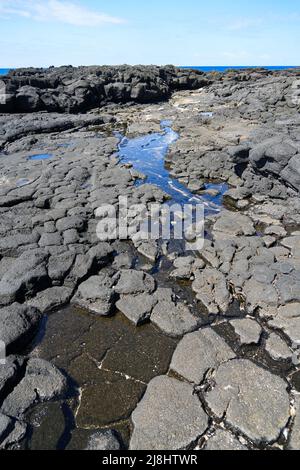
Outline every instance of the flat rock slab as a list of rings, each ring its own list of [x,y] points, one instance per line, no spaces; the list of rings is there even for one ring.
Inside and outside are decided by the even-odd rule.
[[[39,293],[38,293],[36,297],[26,303],[31,306],[36,308],[43,313],[50,312],[54,310],[59,307],[62,307],[68,303],[71,297],[73,292],[71,288],[56,286],[58,287],[53,287]]]
[[[65,280],[65,285],[72,287],[76,287],[80,281],[87,278],[89,274],[93,274],[96,270],[101,268],[107,265],[109,258],[113,251],[113,249],[108,243],[102,242],[104,243],[99,243],[91,248],[86,254],[78,254],[70,272]]]
[[[214,435],[208,440],[205,450],[210,451],[247,451],[248,449],[247,447],[240,443],[238,439],[232,434],[228,431],[220,429],[218,429]]]
[[[176,304],[170,301],[159,301],[152,311],[151,321],[166,334],[172,337],[180,337],[187,333],[191,332],[197,329],[201,325],[201,320],[197,318],[192,314],[187,306],[183,304]]]
[[[218,238],[227,238],[230,236],[242,236],[244,235],[249,236],[255,234],[255,230],[253,222],[248,216],[243,215],[236,212],[222,211],[215,224],[213,229],[214,235]]]
[[[247,360],[236,359],[221,365],[218,369],[214,378],[215,384],[214,388],[206,393],[206,402],[214,414],[221,418],[225,415],[227,423],[240,431],[256,442],[260,442],[264,441],[269,442],[277,440],[281,432],[288,422],[290,415],[290,409],[289,396],[287,392],[287,385],[284,380],[257,366],[253,363]]]
[[[291,250],[293,255],[297,257],[300,257],[300,236],[298,235],[296,236],[288,237],[282,240],[281,239],[281,244]]]
[[[289,337],[292,342],[298,343],[300,340],[300,303],[292,303],[285,306],[279,307],[276,311],[276,316],[268,323],[272,326],[280,329]]]
[[[121,296],[120,300],[116,303],[116,307],[131,321],[137,326],[149,319],[154,306],[157,302],[154,297],[148,294],[139,294],[137,295],[127,295]]]
[[[203,434],[208,424],[208,418],[203,410],[200,402],[197,396],[193,394],[193,387],[190,385],[165,376],[161,376],[152,380],[149,384],[145,395],[132,415],[132,420],[134,428],[130,445],[130,450],[179,450],[188,448],[194,442]]]
[[[239,337],[242,344],[257,344],[259,341],[262,333],[262,329],[258,323],[254,320],[246,318],[247,319],[240,319],[234,320],[230,322],[231,326],[234,328],[235,332]]]
[[[234,358],[235,354],[222,338],[210,328],[206,328],[186,335],[184,337],[178,345],[171,362],[170,369],[189,381],[199,385],[203,379],[206,372],[212,368],[216,368],[222,363]]]
[[[36,308],[18,304],[19,303],[15,303],[10,306],[0,309],[0,340],[3,341],[9,354],[17,353],[30,342],[38,327],[41,319],[41,314]]]
[[[266,342],[266,350],[269,354],[274,360],[286,360],[291,359],[293,354],[292,352],[286,343],[286,342],[281,339],[277,334],[273,333],[272,332]]]
[[[134,294],[149,293],[153,293],[155,289],[155,281],[153,277],[141,271],[131,270],[121,270],[120,273],[120,278],[114,290],[119,294]]]
[[[79,286],[77,292],[72,300],[72,303],[76,304],[93,312],[98,315],[105,316],[109,315],[113,306],[114,294],[113,286],[114,282],[110,277],[105,274],[100,273],[98,276],[93,276]]]
[[[274,286],[270,284],[265,284],[252,278],[244,284],[243,292],[246,300],[247,309],[249,313],[253,313],[258,307],[264,311],[268,311],[270,308],[278,306],[278,294]]]
[[[12,393],[5,399],[1,408],[1,412],[9,416],[20,418],[32,405],[54,399],[59,398],[67,388],[67,379],[57,368],[48,362],[41,359],[32,358],[28,361],[24,378],[21,381],[14,389]]]

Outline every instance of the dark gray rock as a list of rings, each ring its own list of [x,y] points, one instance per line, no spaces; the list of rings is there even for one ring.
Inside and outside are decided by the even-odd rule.
[[[299,155],[297,146],[293,145],[293,142],[286,140],[281,137],[275,137],[268,139],[254,147],[251,151],[249,157],[250,162],[255,169],[263,174],[271,174],[278,178],[283,179],[286,183],[294,188],[298,191],[300,190],[300,174]]]
[[[182,303],[178,303],[168,300],[160,300],[154,308],[151,315],[151,321],[167,335],[173,337],[180,337],[197,329],[201,323],[201,319],[192,314],[188,306],[187,306]]]
[[[46,266],[46,255],[39,252],[33,252],[26,252],[19,257],[11,266],[3,277],[0,282],[0,304],[7,305],[17,300],[22,300],[27,296],[32,296],[37,291],[49,285],[49,281]]]
[[[9,416],[12,416],[20,418],[32,405],[61,397],[66,390],[67,386],[67,379],[57,368],[48,362],[41,359],[32,358],[28,360],[25,376],[12,392],[5,400],[1,408],[1,412]]]
[[[59,233],[57,232],[53,233],[44,233],[39,241],[39,246],[43,247],[59,245],[61,244],[61,237]]]
[[[13,423],[12,419],[0,413],[0,447],[1,445],[1,444],[9,432],[10,428],[12,427],[12,423]]]
[[[41,319],[41,313],[36,308],[18,304],[19,303],[15,303],[10,306],[0,309],[0,338],[6,346],[8,354],[18,353],[30,342],[37,330]]]
[[[208,418],[201,406],[200,400],[193,392],[193,387],[190,385],[165,376],[161,376],[152,380],[149,384],[145,395],[132,415],[132,420],[134,428],[130,444],[130,450],[179,450],[186,449],[200,437],[204,432],[208,424]]]
[[[153,277],[141,271],[131,270],[120,270],[120,278],[114,290],[119,294],[131,294],[152,293],[155,289],[155,281]]]
[[[114,299],[115,293],[113,287],[114,281],[110,277],[105,274],[100,273],[98,276],[93,276],[79,286],[77,291],[74,297],[73,296],[72,302],[97,314],[102,316],[106,316],[110,314],[114,303]]]
[[[46,290],[38,293],[37,296],[27,302],[27,304],[38,309],[40,312],[45,313],[50,312],[58,308],[58,307],[62,307],[68,303],[71,298],[73,292],[71,288],[56,286],[58,287],[53,287]]]
[[[269,442],[278,439],[281,432],[287,424],[290,417],[290,407],[289,396],[287,392],[287,384],[284,380],[257,366],[253,363],[247,360],[236,359],[223,364],[217,369],[214,379],[215,386],[206,395],[207,404],[214,414],[221,418],[225,415],[228,423],[235,428],[239,430],[255,442],[260,442],[264,441]]]
[[[196,89],[207,85],[208,81],[203,77],[203,73],[199,71],[178,68],[171,66],[158,67],[154,66],[136,66],[132,67],[126,65],[115,67],[66,67],[43,69],[20,69],[10,72],[4,79],[7,88],[10,92],[7,96],[6,104],[0,105],[0,112],[35,112],[41,110],[76,113],[99,107],[99,105],[108,103],[131,102],[146,103],[159,101],[168,98],[173,91],[185,89]]]
[[[144,293],[146,294],[130,295],[125,295],[121,296],[120,300],[116,303],[116,307],[131,321],[137,326],[149,319],[154,306],[157,302],[154,296]]]
[[[5,361],[5,364],[0,364],[0,402],[2,401],[9,392],[9,391],[13,389],[16,384],[18,379],[21,374],[21,368],[23,364],[23,360],[21,358],[17,358],[13,356],[8,356]]]
[[[20,234],[12,235],[4,237],[1,237],[0,244],[0,253],[3,254],[9,255],[9,253],[14,252],[21,246],[24,246],[36,243],[39,239],[39,234],[37,233],[32,233],[30,234]]]
[[[20,88],[19,89],[16,96],[16,106],[20,113],[21,112],[29,112],[38,111],[40,110],[42,105],[37,89],[31,86],[24,86]]]
[[[210,328],[207,328],[185,335],[177,347],[174,354],[171,362],[170,369],[189,381],[199,385],[204,378],[206,372],[210,369],[215,369],[221,364],[234,358],[235,354],[222,338]]]
[[[73,229],[80,230],[82,230],[84,226],[84,220],[80,217],[72,216],[74,217],[66,217],[57,221],[56,226],[58,231],[63,232]]]
[[[70,229],[63,232],[63,234],[64,244],[67,245],[74,244],[78,242],[79,240],[79,235],[76,229]]]
[[[48,273],[50,278],[54,281],[59,281],[63,279],[70,271],[73,265],[75,258],[75,254],[69,251],[68,251],[58,255],[54,255],[49,258],[48,267]]]
[[[26,423],[16,420],[15,420],[0,413],[0,450],[5,450],[10,446],[18,443],[25,437],[26,433],[27,427]]]
[[[102,267],[106,265],[108,261],[110,256],[113,252],[113,249],[108,243],[102,242],[93,247],[85,254],[78,254],[76,257],[75,262],[70,272],[65,281],[65,285],[72,287],[76,287],[80,281],[86,279],[90,275],[96,274]]]

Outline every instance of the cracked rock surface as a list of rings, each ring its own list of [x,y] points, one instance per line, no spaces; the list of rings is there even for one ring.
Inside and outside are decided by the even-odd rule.
[[[224,416],[227,423],[234,428],[237,429],[254,441],[276,441],[280,434],[287,424],[290,416],[290,407],[289,396],[287,392],[287,385],[281,378],[272,376],[269,372],[258,367],[249,361],[241,360],[236,359],[221,365],[217,370],[214,379],[215,384],[210,392],[209,390],[205,398],[209,407],[215,415],[220,418]]]
[[[7,106],[0,110],[0,338],[6,344],[6,364],[0,360],[0,448],[118,448],[166,450],[193,449],[299,449],[300,235],[299,105],[294,96],[298,71],[243,70],[224,74],[206,74],[169,67],[123,67],[14,70],[4,79],[8,87]],[[144,204],[143,221],[149,214],[151,203],[168,203],[174,199],[178,202],[201,200],[205,209],[205,240],[201,250],[188,250],[180,240],[144,239],[136,228],[139,223],[138,204]],[[116,215],[120,214],[119,196],[128,197],[129,227],[127,238],[118,237],[112,226],[103,234],[101,223],[108,205]],[[124,160],[130,146],[133,160]],[[196,233],[203,227],[195,223]]]
[[[207,417],[202,408],[198,399],[193,393],[193,387],[190,385],[165,376],[161,376],[152,380],[148,386],[146,394],[132,415],[132,419],[134,426],[134,430],[130,445],[130,450],[159,450],[170,449],[170,450],[187,448],[191,444],[205,431],[208,423]]]

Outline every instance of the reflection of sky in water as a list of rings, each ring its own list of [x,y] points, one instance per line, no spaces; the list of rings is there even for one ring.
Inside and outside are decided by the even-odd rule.
[[[35,154],[37,155],[32,155],[27,158],[28,160],[33,161],[46,160],[51,158],[54,156],[51,154]]]
[[[28,179],[26,178],[22,178],[18,180],[16,184],[18,188],[19,187],[22,187],[27,185],[31,183],[32,182]]]
[[[199,196],[192,193],[182,184],[175,179],[171,177],[169,172],[165,167],[165,158],[168,152],[169,146],[179,138],[178,134],[172,130],[170,121],[164,121],[160,124],[164,133],[154,133],[131,139],[123,137],[119,146],[119,153],[122,163],[129,163],[133,165],[134,169],[144,174],[147,178],[146,182],[157,186],[163,190],[172,197],[172,202],[182,204],[191,204],[204,203],[208,210],[219,210],[222,203],[223,196],[229,187],[225,184],[207,184],[205,189],[216,189],[221,192],[218,196],[204,195]],[[139,186],[146,181],[138,181]]]

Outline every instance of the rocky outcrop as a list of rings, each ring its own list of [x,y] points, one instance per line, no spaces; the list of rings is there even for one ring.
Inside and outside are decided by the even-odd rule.
[[[125,103],[129,102],[144,103],[151,103],[167,99],[174,90],[190,90],[199,88],[209,84],[208,80],[203,77],[203,73],[199,71],[180,69],[173,66],[158,67],[154,66],[137,66],[133,67],[125,65],[116,67],[82,67],[74,68],[70,66],[57,68],[41,69],[28,68],[11,71],[3,80],[6,86],[6,104],[0,105],[0,112],[23,113],[28,113],[46,110],[50,112],[64,112],[73,113],[82,112],[102,106],[108,103]]]
[[[50,448],[66,445],[61,438],[65,423],[62,402],[67,403],[72,390],[61,371],[65,371],[79,390],[70,447],[86,447],[108,450],[124,446],[113,430],[121,432],[126,449],[237,449],[299,448],[299,405],[295,399],[299,390],[298,343],[300,335],[300,203],[297,191],[297,171],[286,172],[299,155],[299,132],[298,105],[292,102],[292,88],[296,73],[245,72],[211,76],[196,74],[197,80],[209,79],[214,83],[198,91],[180,91],[162,105],[133,106],[131,102],[163,99],[176,89],[200,86],[197,81],[186,82],[193,73],[170,68],[137,68],[120,67],[116,68],[90,68],[15,71],[4,79],[19,84],[12,98],[21,110],[50,109],[53,96],[61,96],[61,110],[86,110],[96,105],[97,109],[87,114],[62,114],[46,112],[0,115],[1,176],[0,193],[0,339],[6,343],[8,356],[0,371],[0,448],[11,447],[32,430],[39,445],[44,434]],[[180,200],[182,192],[173,193],[173,182],[179,182],[192,193],[192,201],[204,201],[206,209],[205,229],[208,236],[200,252],[186,251],[179,240],[140,240],[133,229],[127,240],[99,239],[100,205],[111,204],[118,214],[118,196],[128,196],[131,229],[135,228],[138,213],[134,205],[165,202],[168,193]],[[139,160],[146,156],[151,168],[140,168],[122,155],[131,145]],[[180,137],[176,142],[166,132],[160,140],[160,121],[168,119]],[[167,167],[156,169],[156,158],[172,144]],[[101,97],[91,83],[106,76]],[[35,429],[35,412],[41,417],[42,425]],[[228,204],[219,213],[226,190]],[[30,432],[25,443],[34,448]],[[120,129],[125,138],[118,150]],[[154,74],[148,81],[141,73]],[[49,425],[47,409],[55,426]],[[100,117],[98,106],[112,103],[101,109]],[[186,78],[177,81],[179,72]]]

